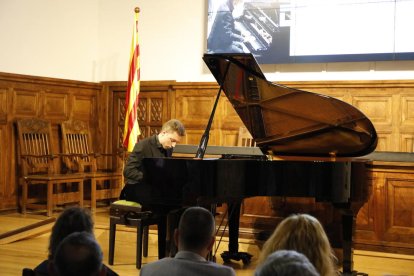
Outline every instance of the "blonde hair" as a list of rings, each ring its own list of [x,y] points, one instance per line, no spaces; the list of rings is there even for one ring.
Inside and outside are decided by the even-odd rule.
[[[185,129],[184,125],[178,120],[176,119],[172,119],[163,124],[161,131],[170,132],[178,132],[176,133],[180,136],[185,136]]]
[[[337,275],[336,268],[335,269],[336,258],[330,245],[329,240],[322,226],[318,220],[312,216],[305,214],[295,214],[286,218],[278,225],[269,239],[265,242],[259,258],[259,264],[263,264],[268,256],[272,253],[278,250],[293,250],[303,254],[306,256],[319,272],[321,276],[326,276]]]

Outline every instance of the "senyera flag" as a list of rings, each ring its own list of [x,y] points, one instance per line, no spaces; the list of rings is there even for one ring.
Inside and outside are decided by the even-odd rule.
[[[128,85],[127,86],[125,106],[125,122],[123,140],[123,146],[130,152],[132,151],[137,141],[140,131],[138,123],[138,113],[137,111],[139,99],[140,85],[140,53],[138,35],[138,22],[139,8],[135,8],[134,24],[133,29],[133,35],[129,65]]]

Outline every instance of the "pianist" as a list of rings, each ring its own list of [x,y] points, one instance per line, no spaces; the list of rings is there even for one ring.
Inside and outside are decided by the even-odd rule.
[[[144,139],[138,142],[129,156],[123,172],[125,182],[125,186],[121,192],[120,199],[137,202],[141,204],[144,211],[151,211],[156,214],[165,218],[165,227],[167,224],[167,216],[169,223],[167,229],[157,229],[167,235],[159,244],[159,251],[165,253],[166,256],[175,254],[176,248],[172,240],[172,236],[173,228],[178,224],[178,220],[182,210],[180,210],[181,206],[159,205],[152,204],[151,200],[151,189],[150,185],[144,181],[144,174],[142,162],[144,158],[153,157],[171,157],[175,146],[180,142],[185,133],[185,128],[179,120],[173,119],[165,123],[162,127],[160,133]],[[158,257],[163,258],[164,254]]]
[[[121,192],[120,199],[124,199],[141,203],[145,206],[152,203],[147,201],[150,196],[150,188],[143,183],[143,175],[142,162],[143,158],[152,157],[171,157],[175,146],[181,141],[181,139],[185,134],[185,129],[183,124],[179,120],[173,119],[165,123],[162,127],[160,133],[144,139],[138,142],[131,153],[125,166],[123,173],[125,181],[125,186]]]

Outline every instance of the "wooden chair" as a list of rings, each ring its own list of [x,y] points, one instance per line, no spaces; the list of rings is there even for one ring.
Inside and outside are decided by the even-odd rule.
[[[90,196],[92,213],[96,208],[96,200],[103,200],[118,198],[121,190],[122,175],[120,171],[103,170],[99,170],[97,164],[98,157],[115,156],[114,154],[106,154],[98,153],[93,150],[93,146],[91,134],[87,123],[79,120],[70,120],[62,123],[61,126],[63,141],[63,150],[66,155],[65,162],[70,171],[84,173],[85,177],[91,181],[91,189]]]
[[[63,174],[58,172],[55,168],[54,160],[60,156],[53,153],[51,141],[52,137],[51,125],[49,121],[38,119],[22,119],[17,122],[20,155],[22,188],[21,205],[22,213],[25,214],[27,208],[40,209],[46,209],[47,216],[51,216],[54,206],[59,203],[79,202],[79,206],[83,207],[83,186],[84,176],[81,174]],[[46,186],[46,196],[39,196],[39,192],[44,192],[38,188],[36,196],[29,197],[30,192],[29,190],[32,186],[36,186],[40,188],[40,185]],[[78,189],[72,192],[73,188]]]
[[[123,200],[119,200],[112,203],[110,207],[110,215],[109,250],[108,263],[113,266],[114,262],[114,258],[116,234],[116,225],[123,225],[137,227],[136,268],[141,269],[142,255],[147,258],[148,254],[148,234],[150,225],[158,225],[158,239],[160,240],[164,237],[165,233],[161,233],[161,229],[166,229],[160,225],[165,222],[165,218],[157,215],[149,211],[142,211],[139,203]],[[164,252],[160,252],[161,248],[159,246],[158,251],[159,256],[164,256]]]

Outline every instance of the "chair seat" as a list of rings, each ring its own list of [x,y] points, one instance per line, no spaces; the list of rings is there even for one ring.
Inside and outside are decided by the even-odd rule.
[[[140,207],[140,208],[142,207],[140,203],[132,201],[122,200],[118,200],[111,203],[113,204],[112,205],[130,206],[133,207]]]
[[[142,211],[142,207],[139,203],[131,201],[123,200],[119,200],[112,203],[110,209],[110,219],[117,224],[123,224],[128,225],[137,226],[136,220],[140,220],[149,219],[153,218],[153,213],[149,211]]]
[[[119,200],[112,203],[110,207],[110,220],[109,253],[109,264],[113,265],[114,260],[115,242],[116,225],[133,226],[137,228],[137,238],[136,261],[136,268],[141,268],[142,252],[145,257],[148,255],[148,227],[151,225],[158,225],[158,232],[159,240],[165,238],[165,231],[159,229],[165,229],[165,226],[159,228],[163,222],[163,218],[156,214],[154,214],[150,211],[142,211],[142,205],[136,202],[124,200]],[[164,257],[165,248],[159,245],[159,256]],[[143,246],[145,250],[141,250]]]
[[[69,174],[39,174],[23,176],[24,180],[30,180],[49,181],[54,181],[63,180],[68,181],[72,180],[72,182],[83,181],[85,177],[84,176],[83,174],[77,173],[73,173]]]

